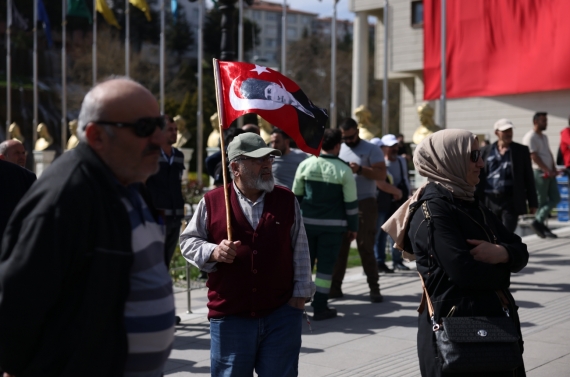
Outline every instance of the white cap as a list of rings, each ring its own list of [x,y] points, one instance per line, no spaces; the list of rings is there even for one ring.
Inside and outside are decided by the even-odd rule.
[[[371,143],[379,147],[383,146],[383,143],[381,139],[377,137],[375,137],[369,141]]]
[[[494,130],[505,131],[509,129],[513,129],[514,127],[513,122],[508,119],[503,118],[494,123]]]
[[[395,135],[391,134],[386,134],[388,135],[383,136],[381,140],[384,146],[391,147],[398,143],[398,141]]]

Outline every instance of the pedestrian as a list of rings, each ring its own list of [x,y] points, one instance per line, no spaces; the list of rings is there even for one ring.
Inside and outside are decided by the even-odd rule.
[[[11,139],[0,143],[0,160],[2,160],[13,163],[25,168],[26,161],[26,157],[27,153],[22,142],[16,139]]]
[[[391,134],[387,134],[381,138],[382,145],[381,148],[384,155],[388,173],[392,179],[391,185],[400,191],[402,195],[396,195],[397,199],[393,198],[394,194],[381,195],[383,203],[389,200],[387,210],[378,212],[378,231],[374,250],[379,270],[387,273],[391,273],[396,270],[408,271],[411,269],[405,265],[400,251],[392,246],[394,241],[389,240],[393,265],[393,270],[388,267],[385,263],[386,257],[386,242],[389,235],[380,228],[384,223],[408,198],[411,191],[411,187],[408,179],[406,159],[398,155],[398,150],[399,146],[397,138]]]
[[[380,290],[378,269],[374,253],[374,243],[376,232],[377,207],[376,202],[376,181],[386,179],[386,167],[383,154],[377,146],[359,138],[357,123],[352,118],[348,118],[339,125],[342,135],[343,143],[338,157],[349,164],[356,182],[359,218],[357,245],[362,264],[370,291],[370,300],[374,303],[380,303],[383,299]],[[349,234],[345,234],[339,255],[333,271],[332,283],[329,298],[338,298],[343,297],[342,284],[346,270],[349,251],[351,242]]]
[[[151,197],[153,205],[160,211],[162,211],[165,219],[166,231],[165,245],[166,251],[166,263],[169,265],[178,244],[182,219],[184,218],[184,199],[182,193],[182,178],[185,170],[183,153],[173,146],[177,138],[177,125],[170,116],[165,115],[165,125],[163,143],[161,146],[161,156],[159,162],[159,171],[147,180],[146,185]]]
[[[298,202],[292,192],[273,183],[272,164],[275,155],[280,155],[280,151],[269,147],[260,136],[252,133],[244,133],[234,138],[227,150],[233,182],[226,186],[229,193],[232,239],[228,235],[224,203],[224,188],[218,188],[207,193],[199,203],[191,222],[181,235],[182,253],[188,261],[200,269],[208,272],[208,317],[210,321],[211,346],[210,351],[212,376],[241,376],[252,375],[254,371],[260,376],[297,376],[301,340],[302,315],[306,301],[312,297],[315,289],[311,277],[309,249]]]
[[[0,244],[1,246],[4,231],[8,223],[8,221],[12,213],[15,209],[18,203],[36,180],[35,174],[22,167],[10,162],[4,161],[0,159]]]
[[[311,305],[314,309],[313,320],[318,321],[337,317],[337,311],[333,308],[329,308],[327,304],[331,283],[332,274],[344,235],[348,232],[350,241],[356,239],[358,227],[358,205],[356,193],[356,183],[349,166],[343,161],[338,158],[341,146],[341,132],[337,129],[326,129],[324,135],[322,146],[322,151],[319,157],[313,156],[301,162],[297,170],[293,187],[293,192],[298,198],[308,239],[311,261],[311,271],[317,265],[315,282],[316,290],[313,301]]]
[[[512,319],[520,337],[519,347],[522,353],[522,338],[516,304],[509,290],[510,276],[526,266],[529,256],[526,246],[517,235],[507,230],[496,216],[474,198],[475,188],[484,165],[476,136],[465,130],[446,129],[430,135],[423,140],[415,150],[414,163],[417,171],[430,181],[417,190],[411,198],[384,224],[383,229],[392,236],[400,249],[412,252],[416,259],[416,265],[434,308],[433,321],[426,307],[424,295],[419,309],[417,346],[421,375],[425,377],[448,376],[442,370],[442,361],[439,357],[436,342],[435,325],[440,324],[443,317],[472,317],[483,316],[504,318],[506,314]],[[515,370],[484,374],[491,376],[525,376],[524,364]],[[458,349],[459,356],[464,356]]]
[[[513,123],[507,119],[500,119],[494,125],[494,131],[498,140],[492,144],[482,147],[482,158],[486,165],[481,171],[480,181],[477,186],[476,195],[503,223],[508,230],[512,232],[516,230],[519,216],[529,213],[535,214],[538,206],[534,177],[531,165],[529,148],[513,141]]]
[[[562,156],[562,162],[566,169],[566,174],[570,177],[570,116],[568,122],[569,125],[561,131],[560,136],[560,145],[559,149]]]
[[[0,366],[8,375],[58,377],[143,376],[161,377],[174,340],[174,303],[171,280],[165,263],[164,246],[164,225],[157,213],[148,203],[144,182],[157,171],[164,124],[156,99],[146,88],[127,78],[114,78],[97,85],[86,94],[80,109],[78,131],[79,145],[56,160],[27,193],[12,216],[5,233],[0,258]]]
[[[292,189],[296,171],[300,163],[308,157],[306,153],[290,146],[291,138],[279,128],[274,128],[269,145],[273,148],[280,150],[282,156],[276,156],[273,165],[273,173],[276,184]]]
[[[536,212],[535,219],[531,224],[532,228],[539,237],[557,238],[557,235],[550,230],[545,223],[549,216],[552,209],[556,207],[560,199],[556,178],[557,174],[554,157],[551,152],[547,135],[544,134],[547,128],[547,112],[536,112],[533,118],[534,127],[523,138],[523,144],[528,146],[530,152],[534,177],[538,200],[538,208]]]

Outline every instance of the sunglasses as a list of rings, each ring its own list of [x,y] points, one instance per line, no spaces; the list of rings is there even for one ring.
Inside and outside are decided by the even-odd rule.
[[[250,160],[260,165],[266,162],[270,162],[271,164],[274,162],[275,156],[271,155],[266,155],[266,156],[258,158],[254,158],[246,157],[233,159],[235,160],[233,161]]]
[[[355,140],[355,139],[358,135],[358,133],[356,133],[350,136],[345,136],[341,138],[344,142],[345,141]]]
[[[164,117],[160,116],[161,117],[147,117],[138,119],[136,122],[132,123],[119,122],[101,121],[96,121],[92,123],[103,125],[107,125],[120,128],[132,128],[136,136],[143,138],[151,136],[154,132],[157,126],[162,131],[165,127],[165,121]]]
[[[481,155],[481,151],[479,150],[474,150],[470,152],[470,158],[471,162],[475,163],[480,159]]]

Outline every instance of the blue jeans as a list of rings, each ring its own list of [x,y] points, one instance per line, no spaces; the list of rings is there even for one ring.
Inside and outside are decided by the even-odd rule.
[[[233,316],[227,316],[220,319],[210,319],[211,343],[211,376],[216,377],[245,376],[252,377],[254,370],[261,377],[293,377],[298,375],[298,363],[301,344],[302,315],[304,311],[285,304],[263,318],[252,318]]]
[[[377,226],[376,236],[374,248],[374,252],[376,259],[378,263],[385,263],[386,255],[386,243],[388,239],[393,246],[393,240],[389,237],[387,233],[382,230],[381,227],[385,222],[388,218],[388,211],[378,211]],[[391,246],[392,252],[392,261],[395,263],[403,263],[403,259],[399,250]]]

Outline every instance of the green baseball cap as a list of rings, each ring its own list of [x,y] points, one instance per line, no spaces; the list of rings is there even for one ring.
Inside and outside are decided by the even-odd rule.
[[[254,133],[248,132],[239,135],[234,138],[227,148],[228,160],[231,161],[237,157],[242,156],[254,158],[262,157],[270,154],[278,156],[282,155],[281,151],[268,147],[264,140],[258,135]]]

